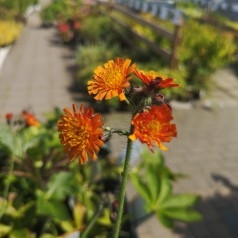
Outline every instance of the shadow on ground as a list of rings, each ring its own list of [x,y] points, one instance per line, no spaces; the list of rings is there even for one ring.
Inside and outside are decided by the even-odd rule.
[[[197,206],[197,210],[200,211],[203,216],[203,220],[199,222],[188,224],[177,223],[176,227],[174,232],[179,234],[181,238],[238,238],[238,186],[237,186],[230,182],[230,180],[223,176],[218,174],[212,174],[212,178],[217,182],[222,184],[226,189],[227,187],[225,194],[218,192],[207,198],[202,198]]]

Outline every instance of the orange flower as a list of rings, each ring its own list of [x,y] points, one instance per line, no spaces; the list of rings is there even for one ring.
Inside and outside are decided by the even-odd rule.
[[[6,112],[5,117],[7,120],[11,120],[13,117],[13,113],[7,113]]]
[[[141,70],[135,70],[134,73],[137,77],[141,79],[146,85],[148,85],[152,83],[156,83],[158,88],[160,89],[172,87],[178,87],[181,85],[174,83],[174,79],[170,78],[168,78],[165,76],[157,72],[153,71],[146,71],[148,72]]]
[[[124,89],[130,86],[129,81],[132,78],[127,76],[135,70],[135,64],[131,65],[131,60],[129,59],[116,58],[115,61],[111,60],[104,64],[104,67],[100,66],[95,69],[94,71],[93,80],[88,81],[88,90],[89,94],[96,94],[95,99],[98,100],[102,100],[105,96],[105,99],[110,99],[113,97],[118,96],[121,101],[126,99],[126,98],[123,91]]]
[[[158,145],[163,151],[168,149],[160,142],[167,142],[171,141],[172,137],[176,137],[177,133],[176,124],[170,124],[170,122],[173,118],[171,110],[169,106],[165,104],[160,105],[162,106],[153,106],[147,111],[141,113],[137,113],[131,122],[134,126],[134,133],[128,137],[133,141],[139,139],[142,143],[146,143],[151,150],[152,150],[153,145]]]
[[[77,113],[76,104],[73,104],[73,113],[67,108],[63,109],[66,115],[62,115],[60,120],[58,122],[58,130],[60,133],[59,137],[63,145],[65,145],[65,152],[69,152],[70,160],[73,160],[76,155],[78,156],[80,164],[82,164],[88,161],[88,156],[89,154],[94,161],[97,157],[96,154],[99,150],[102,145],[103,145],[103,141],[99,139],[103,132],[103,130],[101,127],[103,124],[100,114],[94,114],[94,110],[91,108],[84,108],[83,103]]]
[[[38,127],[40,125],[38,120],[36,119],[34,115],[26,111],[23,111],[22,114],[22,116],[25,120],[26,125],[29,126],[34,126]]]

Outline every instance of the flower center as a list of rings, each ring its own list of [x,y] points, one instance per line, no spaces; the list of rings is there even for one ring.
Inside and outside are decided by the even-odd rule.
[[[122,75],[120,71],[120,68],[116,67],[117,68],[108,68],[105,74],[105,77],[103,77],[104,81],[104,82],[106,86],[107,87],[111,89],[116,89],[121,86],[122,80]]]
[[[79,148],[77,149],[83,150],[86,146],[89,139],[89,126],[85,125],[82,124],[84,124],[83,121],[72,121],[70,127],[71,127],[68,132],[69,143],[72,147],[76,146]]]
[[[159,121],[156,120],[152,120],[152,121],[148,123],[147,127],[149,128],[147,129],[155,132],[160,131],[161,127],[161,123],[160,125]]]

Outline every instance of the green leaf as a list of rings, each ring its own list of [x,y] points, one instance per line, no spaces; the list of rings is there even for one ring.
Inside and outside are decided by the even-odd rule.
[[[71,218],[69,214],[68,210],[65,204],[59,200],[53,199],[50,200],[46,199],[44,194],[40,191],[38,191],[37,194],[37,213],[41,215],[44,215],[49,216],[57,220],[70,220]]]
[[[151,204],[151,202],[152,198],[151,198],[149,189],[147,185],[142,181],[138,173],[131,173],[131,177],[130,175],[131,181],[137,191],[143,198],[147,204]]]
[[[11,229],[12,231],[12,226],[9,226],[4,224],[0,224],[0,237],[3,237],[10,233]]]
[[[53,198],[56,199],[63,199],[66,195],[75,193],[73,192],[76,191],[77,191],[77,186],[80,186],[80,184],[75,185],[77,184],[75,182],[74,173],[72,172],[61,172],[59,173],[54,175],[49,182],[47,187],[48,187],[46,194],[47,199]]]
[[[34,237],[29,231],[28,229],[24,228],[19,228],[21,229],[16,229],[10,232],[12,233],[10,234],[9,238],[14,238],[25,237],[29,238],[27,237],[31,238],[29,237]]]
[[[49,234],[44,234],[39,237],[40,238],[55,238],[55,235]]]
[[[198,212],[193,210],[185,209],[179,208],[181,209],[172,209],[164,210],[163,213],[164,214],[169,217],[174,219],[183,220],[181,221],[191,222],[201,220],[202,218],[201,214]]]
[[[98,219],[97,222],[101,225],[107,226],[110,227],[112,226],[112,223],[110,217],[110,210],[107,208],[105,208],[103,212],[103,216]]]
[[[77,228],[81,228],[83,226],[87,208],[82,204],[78,202],[79,203],[76,203],[73,209],[73,211],[74,221]]]
[[[171,183],[169,179],[165,177],[162,177],[161,184],[160,194],[156,204],[157,209],[158,208],[164,206],[162,205],[165,200],[166,202],[166,200],[170,195],[171,197],[172,191],[172,187]]]
[[[156,213],[158,219],[165,227],[169,228],[173,228],[174,226],[174,221],[170,218],[163,214],[159,212]]]
[[[146,182],[147,186],[148,186],[151,197],[151,202],[155,204],[158,198],[159,197],[161,184],[159,171],[160,169],[156,166],[148,165],[146,169],[145,170],[144,177],[145,177],[147,181]]]
[[[73,224],[72,223],[74,222],[70,221],[60,221],[59,224],[62,229],[66,232],[70,232],[74,230],[75,228]]]
[[[14,136],[12,132],[9,127],[4,124],[0,124],[0,148],[2,151],[3,149],[5,153],[9,155],[14,153]]]
[[[192,206],[198,201],[199,197],[197,195],[189,194],[178,194],[180,195],[175,195],[168,198],[161,204],[161,206],[163,209],[168,208],[175,208],[188,207]]]

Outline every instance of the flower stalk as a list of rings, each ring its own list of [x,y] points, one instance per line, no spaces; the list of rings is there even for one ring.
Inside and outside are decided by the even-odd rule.
[[[122,220],[122,216],[123,214],[125,197],[126,191],[126,187],[128,175],[130,162],[131,154],[133,146],[133,141],[131,141],[128,137],[127,143],[126,154],[125,159],[124,166],[122,174],[122,179],[120,191],[119,198],[119,204],[117,220],[116,221],[114,234],[113,238],[118,238],[119,236]],[[134,131],[133,130],[133,126],[131,126],[130,132]]]
[[[90,232],[94,226],[97,220],[101,214],[103,210],[104,207],[103,204],[100,204],[99,208],[96,213],[91,220],[89,224],[86,228],[86,230],[82,233],[84,234],[80,235],[80,238],[87,238]]]

